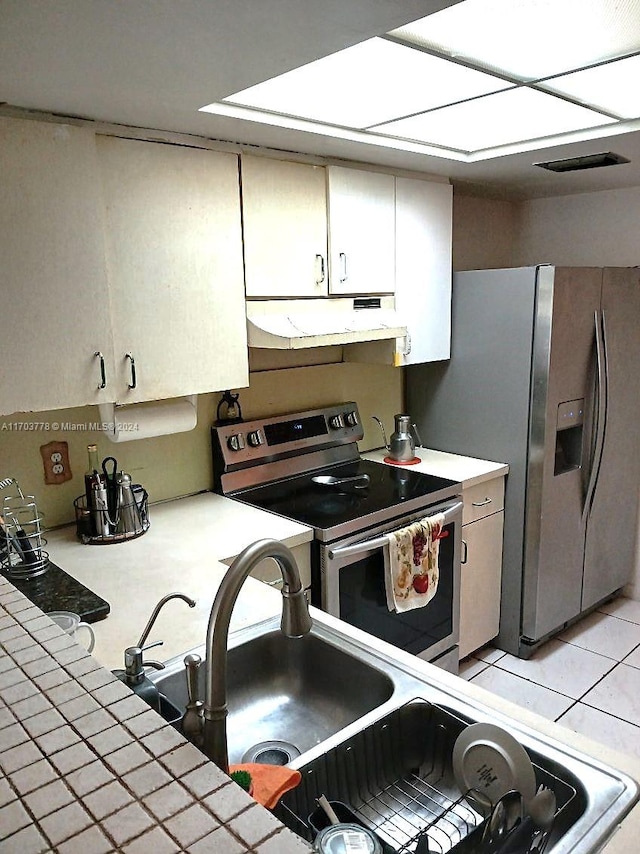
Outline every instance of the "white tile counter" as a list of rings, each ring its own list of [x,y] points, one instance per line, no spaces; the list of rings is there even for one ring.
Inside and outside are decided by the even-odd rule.
[[[255,802],[191,744],[36,608],[4,578],[0,578],[0,849],[3,854],[80,854],[145,854],[151,849],[157,854],[210,854],[305,854],[310,848]]]

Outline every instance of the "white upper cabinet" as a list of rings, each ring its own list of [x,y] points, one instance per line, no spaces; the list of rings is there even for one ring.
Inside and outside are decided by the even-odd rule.
[[[0,313],[0,413],[36,411],[98,403],[108,399],[108,388],[101,389],[100,359],[95,353],[102,353],[106,375],[112,371],[113,359],[100,206],[100,186],[96,162],[95,138],[92,130],[59,124],[2,118],[0,124],[0,243],[2,294]]]
[[[178,146],[103,136],[96,139],[104,190],[106,243],[114,341],[115,371],[110,399],[120,403],[132,403],[249,385],[244,298],[238,163],[236,155]]]
[[[395,284],[395,177],[391,175],[328,165],[329,273],[329,291],[331,295],[393,293]]]
[[[410,337],[410,349],[403,361],[405,365],[448,359],[450,354],[452,258],[452,186],[448,184],[396,177],[396,309],[407,325]]]
[[[328,291],[326,196],[325,167],[245,155],[241,156],[241,168],[246,297],[325,297]]]

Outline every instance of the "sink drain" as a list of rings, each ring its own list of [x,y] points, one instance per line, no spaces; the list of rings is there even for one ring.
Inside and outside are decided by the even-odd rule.
[[[244,763],[251,762],[282,766],[286,765],[291,761],[301,755],[300,750],[292,744],[288,742],[276,740],[271,740],[258,743],[249,748],[243,755],[241,761]]]

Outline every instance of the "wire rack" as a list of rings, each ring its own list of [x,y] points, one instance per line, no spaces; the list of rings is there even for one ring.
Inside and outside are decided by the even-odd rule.
[[[77,537],[83,544],[102,545],[130,540],[141,536],[148,531],[150,525],[147,493],[142,487],[136,484],[130,500],[118,504],[113,514],[107,509],[88,509],[86,495],[78,496],[74,501]],[[126,525],[120,524],[126,519],[130,522]]]
[[[302,768],[302,783],[283,797],[276,811],[279,818],[293,830],[312,842],[319,827],[314,820],[317,815],[316,801],[322,794],[349,807],[355,819],[375,832],[382,843],[385,854],[412,854],[417,851],[420,838],[427,833],[429,854],[480,854],[483,850],[480,840],[491,807],[473,798],[473,791],[461,792],[455,781],[451,761],[455,740],[468,723],[447,709],[422,701],[412,701]],[[558,807],[556,821],[577,793],[572,786],[542,768],[533,761],[537,784],[543,784],[555,791]]]
[[[3,574],[14,579],[30,579],[44,574],[49,567],[49,555],[44,549],[46,541],[42,534],[42,516],[39,511],[34,496],[24,494],[17,481],[13,478],[0,479],[0,493],[10,489],[14,492],[2,497],[2,515],[0,519],[0,568]]]

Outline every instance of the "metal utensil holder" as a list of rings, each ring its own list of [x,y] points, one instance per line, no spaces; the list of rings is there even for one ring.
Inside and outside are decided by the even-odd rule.
[[[47,543],[42,534],[42,516],[39,511],[34,496],[24,494],[14,477],[0,481],[0,492],[11,488],[18,494],[6,494],[2,500],[2,523],[0,527],[0,568],[3,574],[12,579],[30,579],[44,574],[49,567],[49,556],[43,547]]]
[[[134,485],[134,489],[141,496],[137,502],[134,493],[130,501],[118,502],[115,512],[111,514],[108,509],[97,510],[87,506],[86,495],[78,496],[74,501],[77,537],[83,544],[100,545],[106,545],[131,540],[142,536],[149,528],[148,493],[138,485]],[[129,530],[119,530],[119,523],[122,517],[139,517],[140,522]],[[96,530],[106,532],[110,533],[96,533]]]
[[[348,804],[358,821],[377,834],[385,850],[401,854],[415,854],[421,836],[426,833],[430,854],[491,854],[481,840],[491,810],[473,797],[473,791],[462,792],[457,786],[451,762],[455,740],[468,723],[448,709],[417,699],[304,766],[299,786],[285,794],[274,811],[283,823],[311,842],[316,834],[309,820],[320,795]],[[567,806],[576,795],[576,790],[532,760],[537,782],[555,791],[558,808],[554,823],[561,832]],[[412,723],[412,707],[425,713]],[[407,745],[409,733],[414,736]]]

